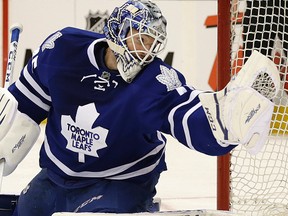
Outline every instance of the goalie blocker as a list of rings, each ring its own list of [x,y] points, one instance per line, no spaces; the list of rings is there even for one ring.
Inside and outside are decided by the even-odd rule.
[[[274,103],[272,102],[280,87],[280,79],[278,71],[274,63],[266,57],[255,50],[248,60],[239,72],[237,76],[233,77],[226,87],[221,91],[213,93],[201,93],[199,97],[204,109],[212,131],[219,144],[223,146],[243,144],[247,149],[250,154],[257,154],[262,148],[269,133],[271,117],[273,113]]]
[[[3,175],[6,176],[10,174],[15,170],[17,166],[24,158],[32,147],[36,141],[40,133],[40,129],[39,125],[35,122],[28,116],[18,111],[18,104],[16,100],[12,94],[8,90],[4,88],[0,88],[0,93],[1,97],[0,102],[0,107],[1,111],[0,116],[0,158],[5,160],[4,170]]]

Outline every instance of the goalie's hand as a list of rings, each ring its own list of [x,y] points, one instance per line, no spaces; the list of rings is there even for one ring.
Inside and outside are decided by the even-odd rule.
[[[203,93],[198,96],[204,109],[213,133],[215,137],[221,145],[226,146],[232,144],[242,144],[246,146],[249,153],[254,154],[258,153],[262,148],[269,133],[270,126],[270,122],[273,112],[274,104],[272,101],[277,94],[280,87],[280,79],[278,71],[273,62],[258,52],[254,51],[252,55],[239,72],[237,76],[232,79],[225,89],[215,93]]]

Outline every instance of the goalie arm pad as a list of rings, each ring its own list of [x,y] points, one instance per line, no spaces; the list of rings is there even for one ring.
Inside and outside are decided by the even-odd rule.
[[[38,124],[33,121],[30,117],[25,114],[20,112],[17,110],[13,121],[11,126],[6,135],[0,142],[0,158],[4,158],[5,162],[4,163],[4,170],[3,175],[6,176],[12,173],[28,153],[36,141],[40,133],[40,128]]]

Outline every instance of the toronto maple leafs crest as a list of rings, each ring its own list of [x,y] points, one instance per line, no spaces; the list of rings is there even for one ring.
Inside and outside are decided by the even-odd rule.
[[[93,14],[90,10],[89,13],[87,17],[86,18],[86,30],[89,30],[98,33],[103,33],[103,28],[109,17],[108,11],[107,11],[103,13],[99,11],[97,11],[94,13]]]
[[[76,115],[75,121],[69,116],[63,115],[61,119],[61,124],[62,128],[61,133],[67,139],[67,144],[66,148],[70,150],[79,154],[78,158],[80,163],[85,163],[85,155],[87,155],[95,157],[99,157],[97,151],[106,147],[107,147],[106,138],[108,134],[108,130],[104,128],[99,126],[92,128],[93,124],[100,114],[97,111],[94,102],[86,105],[78,107]]]
[[[183,85],[181,83],[180,81],[176,71],[172,68],[169,69],[168,67],[161,65],[160,66],[161,74],[157,75],[156,78],[159,82],[167,86],[167,91],[171,91]]]

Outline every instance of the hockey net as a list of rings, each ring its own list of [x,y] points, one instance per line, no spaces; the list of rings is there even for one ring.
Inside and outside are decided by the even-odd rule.
[[[225,196],[228,196],[228,202],[229,210],[235,213],[243,213],[248,216],[253,215],[269,216],[276,215],[288,215],[288,117],[288,65],[287,61],[288,43],[288,1],[274,0],[267,0],[263,1],[253,0],[228,0],[230,7],[226,7],[229,11],[230,35],[226,38],[230,48],[230,75],[236,74],[241,68],[253,50],[257,50],[268,57],[273,60],[280,72],[281,84],[281,89],[275,100],[275,104],[274,113],[271,122],[270,133],[263,150],[255,156],[250,155],[245,149],[239,146],[228,155],[228,160],[220,160],[218,166],[222,167],[218,173],[218,180],[230,178],[226,186],[221,186],[221,192],[218,191],[218,208],[223,205],[222,201],[226,203]],[[229,195],[221,193],[223,187],[227,188]],[[228,167],[225,172],[222,168]],[[219,185],[224,183],[218,181]]]

